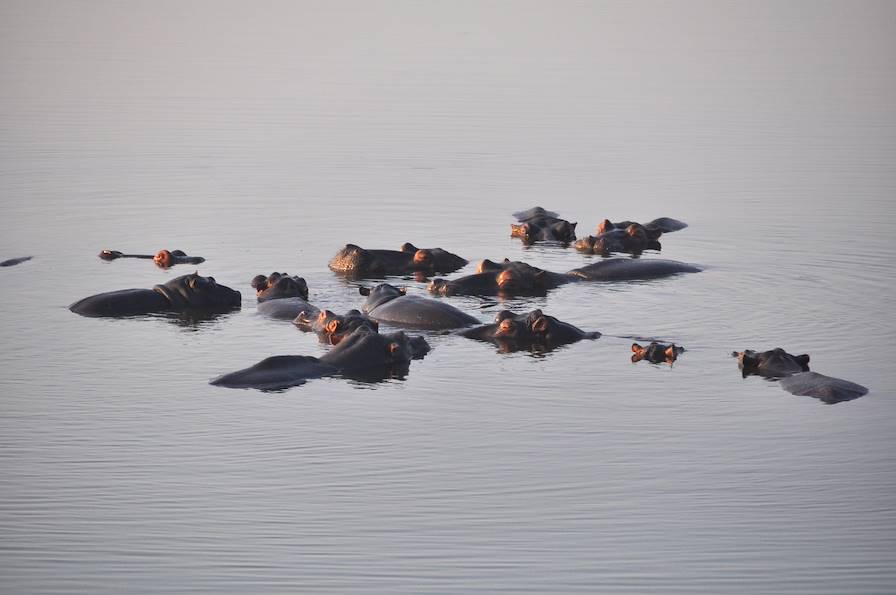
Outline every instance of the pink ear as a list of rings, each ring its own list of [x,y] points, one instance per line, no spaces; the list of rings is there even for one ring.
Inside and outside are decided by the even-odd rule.
[[[643,350],[643,349],[639,344],[635,343],[633,343],[631,348],[633,353],[637,353]]]

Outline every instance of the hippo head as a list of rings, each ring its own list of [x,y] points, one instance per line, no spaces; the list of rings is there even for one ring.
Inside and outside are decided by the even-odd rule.
[[[575,230],[578,222],[569,222],[564,220],[560,220],[552,224],[549,229],[553,239],[557,241],[568,243],[574,241],[576,238]]]
[[[406,288],[399,288],[387,283],[382,283],[372,288],[364,287],[359,287],[359,293],[367,298],[362,308],[365,313],[369,313],[373,309],[387,302],[402,296],[406,294]]]
[[[344,373],[348,371],[350,376],[357,375],[353,372],[366,370],[378,376],[383,373],[387,375],[397,372],[401,374],[407,371],[410,360],[422,358],[431,348],[422,336],[410,337],[401,331],[389,334],[380,334],[367,327],[360,327],[346,336],[328,353],[321,357],[321,361],[336,366]]]
[[[533,342],[546,339],[551,327],[551,318],[544,315],[541,310],[535,310],[526,314],[514,315],[510,310],[503,310],[496,315],[495,321],[497,325],[494,334],[494,339],[527,342]]]
[[[482,260],[477,267],[477,273],[480,273],[492,271],[498,271],[502,270],[512,262],[510,260],[505,258],[503,262],[499,263],[486,259]]]
[[[788,353],[780,347],[764,352],[758,352],[751,350],[747,350],[740,352],[733,352],[732,356],[737,357],[740,368],[744,377],[752,374],[756,374],[768,377],[784,377],[809,370],[809,354],[804,354],[795,356]]]
[[[237,291],[223,285],[218,285],[213,277],[204,277],[194,273],[174,278],[165,284],[157,285],[152,289],[163,295],[175,309],[221,309],[238,308],[241,304],[241,294]]]
[[[535,227],[527,222],[528,223],[515,224],[511,224],[511,237],[517,237],[523,240],[524,242],[529,243],[536,241],[534,233],[535,233]]]
[[[632,353],[631,360],[633,363],[645,359],[653,363],[660,363],[665,362],[672,364],[684,349],[674,344],[666,345],[655,342],[651,342],[648,346],[642,346],[637,343],[632,343]]]
[[[373,254],[366,250],[354,244],[347,244],[343,249],[338,252],[331,261],[329,265],[332,270],[348,274],[366,272],[376,272],[372,270],[376,260]]]
[[[260,275],[255,276],[251,282],[252,287],[256,289],[257,298],[259,302],[275,299],[293,297],[298,297],[304,300],[308,299],[308,287],[304,278],[296,276],[291,276],[287,273],[275,272],[268,276]]]
[[[467,260],[441,248],[436,248],[420,249],[410,243],[405,243],[400,247],[400,251],[413,256],[412,263],[412,268],[418,271],[437,272],[452,272],[468,264]]]
[[[343,338],[359,328],[364,327],[374,332],[378,332],[378,323],[364,315],[359,311],[354,309],[349,311],[344,315],[339,315],[327,310],[320,311],[317,317],[312,318],[305,312],[300,313],[294,322],[301,328],[305,330],[312,330],[318,334],[322,341],[335,345],[339,343]]]
[[[609,219],[605,219],[597,225],[597,235],[602,234],[607,232],[615,228],[615,226]]]
[[[99,258],[106,260],[114,260],[119,258],[123,256],[122,252],[115,250],[103,250],[98,254]]]
[[[575,241],[574,248],[579,251],[588,252],[594,251],[595,243],[597,239],[595,236],[590,236],[590,235]]]
[[[170,250],[162,249],[153,258],[154,263],[161,268],[168,268],[174,264],[174,261],[177,256],[184,256],[186,255],[182,252],[176,249],[173,254]],[[179,252],[181,254],[175,254]]]
[[[531,266],[524,263],[516,262],[505,267],[497,274],[496,283],[500,293],[513,294],[544,291],[546,287],[547,276],[546,271]]]

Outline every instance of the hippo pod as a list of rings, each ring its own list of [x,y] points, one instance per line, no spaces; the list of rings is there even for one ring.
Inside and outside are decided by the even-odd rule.
[[[34,257],[30,256],[26,256],[24,257],[20,257],[8,259],[0,262],[0,267],[8,267],[13,266],[30,260]]]
[[[657,240],[661,232],[650,234],[641,224],[632,224],[623,229],[610,229],[600,233],[596,236],[588,236],[577,241],[574,246],[580,252],[608,255],[613,252],[625,252],[635,254],[639,254],[645,250],[661,250],[661,245]]]
[[[359,287],[359,293],[367,298],[361,309],[367,315],[377,321],[414,328],[427,329],[445,329],[458,328],[477,324],[479,320],[444,302],[413,295],[407,295],[405,289],[382,283],[373,288]]]
[[[761,352],[746,350],[739,352],[732,352],[732,356],[737,357],[743,377],[758,375],[772,379],[780,380],[781,387],[792,394],[815,397],[828,404],[832,404],[855,399],[867,394],[868,389],[861,385],[845,380],[809,371],[809,354],[794,356],[779,347],[772,350]]]
[[[449,273],[457,270],[468,264],[468,260],[440,248],[420,249],[409,243],[405,243],[397,250],[384,250],[380,249],[368,250],[353,244],[348,244],[335,255],[329,264],[329,268],[335,272],[353,277],[396,275],[404,275],[416,273]]]
[[[486,259],[480,263],[477,273],[452,280],[436,278],[427,286],[430,292],[441,295],[487,295],[510,296],[543,295],[549,290],[570,282],[593,281],[646,280],[686,272],[698,272],[702,269],[688,264],[670,260],[652,259],[612,258],[575,269],[563,274],[546,271],[522,262],[505,260],[501,264]]]
[[[285,355],[269,357],[248,368],[223,375],[209,382],[213,385],[235,388],[253,388],[265,390],[281,389],[302,384],[310,379],[339,374],[346,377],[370,381],[377,381],[392,377],[402,377],[408,372],[410,360],[422,358],[431,348],[423,337],[410,337],[401,331],[390,334],[379,334],[365,327],[357,329],[342,340],[330,351],[319,358],[299,355]]]
[[[338,315],[328,310],[322,310],[315,316],[305,312],[300,313],[293,321],[301,330],[315,332],[321,341],[334,345],[359,328],[364,327],[373,332],[378,332],[378,323],[355,309],[351,309],[344,315]]]
[[[168,268],[177,264],[199,264],[205,262],[204,257],[199,257],[189,256],[181,250],[175,250],[169,251],[163,249],[154,255],[134,254],[125,254],[119,251],[111,250],[102,250],[98,255],[101,259],[109,261],[122,258],[152,259],[156,265],[162,268]]]
[[[668,363],[671,365],[684,350],[683,347],[677,346],[673,343],[668,345],[652,341],[648,346],[642,346],[636,342],[632,344],[632,352],[631,361],[635,363],[645,359],[652,363]]]
[[[570,324],[544,314],[540,309],[518,315],[508,310],[502,310],[496,316],[494,323],[465,330],[458,333],[462,336],[492,343],[498,346],[501,352],[510,352],[526,349],[537,351],[547,351],[559,346],[576,342],[583,339],[596,339],[600,337],[600,332],[586,332]]]
[[[518,220],[519,224],[511,224],[511,237],[517,237],[527,244],[543,241],[558,242],[567,244],[576,240],[575,231],[577,223],[572,223],[558,217],[557,213],[547,211],[541,207],[534,207],[525,211],[514,213],[514,217]]]
[[[566,275],[550,272],[519,261],[511,261],[507,259],[499,263],[485,259],[478,265],[477,273],[452,280],[436,278],[427,287],[431,293],[448,296],[453,295],[474,295],[497,296],[526,295],[544,295],[549,290],[574,280]]]
[[[240,308],[242,295],[237,291],[225,286],[217,284],[213,277],[204,277],[194,273],[175,278],[162,285],[157,285],[150,289],[126,289],[99,294],[79,300],[69,307],[71,311],[84,316],[98,317],[107,316],[113,317],[144,314],[157,312],[201,310],[208,311],[223,311]]]

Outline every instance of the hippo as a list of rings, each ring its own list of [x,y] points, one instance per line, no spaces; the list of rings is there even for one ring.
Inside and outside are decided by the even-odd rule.
[[[569,271],[565,274],[580,280],[595,281],[644,280],[668,276],[680,273],[693,273],[702,271],[699,267],[678,261],[658,259],[637,259],[616,257],[611,258]]]
[[[164,284],[157,285],[151,289],[126,289],[99,294],[79,300],[69,307],[71,311],[84,316],[95,317],[114,317],[173,311],[225,311],[241,308],[241,293],[223,285],[218,285],[213,277],[204,277],[194,273],[174,278]]]
[[[284,355],[269,357],[248,368],[223,375],[210,381],[212,385],[234,388],[253,388],[265,390],[277,390],[299,385],[310,379],[339,374],[344,377],[361,379],[367,381],[377,381],[392,377],[402,377],[408,372],[411,359],[421,359],[431,349],[423,337],[410,337],[401,331],[390,334],[380,334],[363,326],[350,333],[331,350],[319,358],[299,355]]]
[[[511,224],[511,237],[519,237],[526,245],[541,241],[558,242],[565,244],[575,241],[575,230],[577,223],[561,219],[556,213],[546,210],[541,207],[534,207],[525,211],[514,213],[514,217],[518,220],[520,224]]]
[[[256,275],[251,282],[252,287],[256,289],[256,294],[258,302],[257,311],[265,316],[281,320],[291,321],[301,314],[316,316],[319,309],[307,301],[308,293],[308,287],[304,278],[286,273],[275,272],[270,275]]]
[[[653,341],[645,347],[637,343],[633,343],[631,348],[633,353],[630,360],[635,363],[645,359],[652,363],[667,363],[672,364],[677,358],[684,351],[683,347],[677,346],[673,343],[668,345]]]
[[[22,257],[18,257],[5,260],[0,263],[0,267],[8,267],[13,266],[30,260],[34,257],[30,256],[26,256]]]
[[[856,399],[868,393],[868,389],[861,385],[845,380],[809,371],[809,354],[795,356],[788,353],[783,348],[776,348],[768,351],[760,352],[749,350],[731,353],[737,358],[743,376],[758,375],[771,379],[779,380],[782,388],[792,394],[817,398],[828,405]]]
[[[651,239],[658,239],[662,233],[671,233],[689,227],[686,223],[675,219],[664,217],[660,217],[642,225],[632,221],[625,221],[614,223],[606,219],[599,224],[597,230],[598,234],[604,233],[613,229],[625,229],[633,224],[643,227]]]
[[[378,332],[378,322],[361,313],[355,309],[351,309],[344,315],[338,315],[328,310],[322,310],[315,316],[305,312],[300,313],[292,322],[302,330],[316,332],[319,338],[323,342],[335,345],[358,328],[365,327],[374,332]]]
[[[661,245],[655,237],[651,237],[643,226],[634,223],[623,229],[610,229],[600,233],[596,236],[588,236],[577,241],[574,246],[580,252],[608,255],[612,252],[626,252],[634,254],[639,254],[645,250],[661,250]]]
[[[515,314],[509,310],[502,310],[496,316],[494,323],[464,330],[458,333],[462,336],[496,344],[501,352],[509,352],[527,349],[538,351],[547,351],[559,346],[576,342],[583,339],[597,339],[602,335],[598,332],[586,332],[570,324],[544,314],[538,309],[528,313]]]
[[[700,272],[700,268],[678,261],[651,259],[610,258],[603,261],[575,269],[563,274],[547,271],[522,262],[505,260],[501,264],[486,259],[480,263],[477,273],[452,280],[437,278],[430,282],[428,289],[431,293],[448,296],[453,295],[516,296],[545,295],[547,291],[571,282],[588,281],[644,280],[686,272]]]
[[[361,309],[367,315],[377,321],[414,328],[438,330],[465,327],[479,323],[479,320],[449,304],[415,295],[407,295],[406,290],[383,282],[373,288],[359,287],[359,293],[367,298]]]
[[[114,260],[120,258],[152,259],[156,265],[162,268],[168,268],[177,264],[199,264],[205,262],[204,257],[199,257],[189,256],[180,250],[175,250],[169,251],[163,249],[154,255],[134,254],[125,254],[119,251],[111,250],[102,250],[98,256],[104,260]]]
[[[547,291],[576,280],[569,276],[544,270],[519,261],[511,261],[507,259],[500,263],[485,259],[478,265],[477,273],[452,280],[440,278],[434,279],[427,287],[431,293],[448,296],[453,295],[470,295],[505,296],[521,295],[532,296],[545,295]]]
[[[380,249],[368,250],[353,244],[348,244],[331,259],[328,267],[335,272],[354,278],[373,276],[378,277],[389,275],[404,275],[416,273],[432,274],[453,272],[467,265],[468,261],[461,257],[440,248],[420,249],[409,243],[405,243],[397,250],[384,250]]]

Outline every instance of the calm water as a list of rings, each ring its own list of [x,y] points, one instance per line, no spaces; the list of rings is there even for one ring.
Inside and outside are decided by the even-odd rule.
[[[896,337],[893,261],[896,256],[896,7],[885,2],[406,3],[126,3],[5,1],[0,13],[0,259],[33,254],[34,260],[0,272],[0,588],[5,592],[683,592],[870,593],[896,590],[896,377],[888,360]],[[559,211],[589,234],[601,219],[676,217],[691,227],[663,238],[662,256],[705,265],[704,273],[652,282],[568,285],[543,298],[512,300],[450,299],[487,322],[502,307],[546,312],[607,336],[534,358],[448,335],[428,335],[433,351],[404,378],[370,385],[331,377],[278,393],[220,389],[207,380],[277,353],[322,354],[317,338],[256,314],[250,278],[279,269],[307,277],[313,303],[339,311],[360,305],[357,290],[328,271],[326,261],[347,241],[368,247],[441,246],[472,259],[511,257],[562,272],[589,260],[569,249],[523,246],[508,237],[511,212],[537,204]],[[194,268],[158,269],[146,261],[99,261],[102,247],[140,253],[175,247],[208,258],[198,270],[244,292],[241,312],[195,323],[164,317],[118,320],[85,319],[67,311],[70,302],[100,291],[153,285]],[[811,354],[813,370],[867,384],[868,396],[832,407],[756,378],[742,379],[730,351],[778,347]],[[689,350],[672,367],[630,363],[629,341],[611,335],[646,335],[677,341]],[[424,285],[398,279],[414,293]]]

